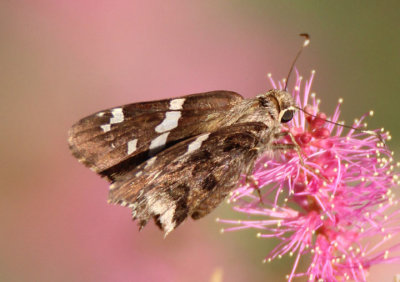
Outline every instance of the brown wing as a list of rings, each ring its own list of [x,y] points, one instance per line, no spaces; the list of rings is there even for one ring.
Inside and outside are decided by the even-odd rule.
[[[138,220],[142,228],[152,216],[158,225],[167,233],[173,230],[188,216],[199,218],[208,213],[220,203],[231,190],[235,188],[241,173],[247,173],[260,153],[258,146],[268,141],[270,132],[264,123],[243,123],[225,127],[211,133],[205,133],[179,143],[161,152],[156,156],[139,166],[132,172],[117,178],[115,183],[110,186],[109,202],[131,207],[134,218]]]
[[[234,92],[226,91],[213,91],[204,93],[195,94],[173,99],[131,104],[102,111],[85,118],[73,125],[69,132],[69,145],[74,156],[91,169],[113,181],[118,174],[124,174],[160,151],[190,137],[206,132],[214,131],[229,122],[226,113],[235,105],[242,101],[243,97]]]

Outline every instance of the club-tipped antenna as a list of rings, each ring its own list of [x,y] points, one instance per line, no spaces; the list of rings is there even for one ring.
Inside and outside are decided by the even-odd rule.
[[[305,39],[293,62],[290,68],[289,72],[287,76],[285,85],[284,90],[287,91],[288,84],[290,76],[294,68],[296,62],[302,52],[304,48],[304,47],[308,46],[310,42],[310,38],[309,34],[305,33],[298,34],[305,38]]]
[[[367,134],[372,135],[376,137],[386,146],[386,143],[383,138],[382,135],[377,132],[369,130],[364,130],[360,128],[355,127],[344,124],[331,121],[327,119],[322,119],[323,120],[328,123],[329,123],[342,127],[349,129],[350,129]],[[321,119],[320,117],[316,116],[299,107],[295,106],[295,108],[301,111],[310,116]]]

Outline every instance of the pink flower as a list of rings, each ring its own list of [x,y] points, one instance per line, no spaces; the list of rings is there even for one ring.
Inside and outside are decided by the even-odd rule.
[[[248,216],[246,220],[217,220],[231,226],[222,231],[232,231],[252,228],[259,230],[258,238],[278,238],[280,242],[263,261],[268,262],[284,255],[295,256],[293,269],[287,277],[290,282],[294,277],[307,276],[310,281],[318,280],[331,281],[350,279],[365,282],[370,266],[380,263],[389,263],[400,260],[394,252],[400,249],[400,244],[387,247],[389,240],[400,233],[400,210],[393,207],[398,204],[391,189],[399,184],[399,174],[394,171],[393,154],[382,141],[391,139],[389,133],[379,129],[380,136],[358,130],[350,130],[344,135],[344,128],[326,121],[326,115],[318,110],[319,102],[310,91],[314,73],[313,71],[310,80],[306,82],[301,95],[302,78],[297,74],[297,79],[293,94],[299,106],[315,117],[308,115],[301,111],[297,112],[288,129],[294,136],[302,151],[303,165],[296,151],[283,152],[276,158],[265,157],[258,160],[252,175],[262,189],[262,204],[253,187],[244,184],[232,193],[229,201],[234,203],[233,209]],[[296,269],[301,257],[307,255],[312,259],[306,272],[297,274]],[[338,123],[339,119],[341,99],[333,115],[329,120]],[[363,121],[367,115],[363,115],[353,126],[361,127]],[[272,87],[282,89],[282,83],[277,86],[271,78]],[[277,142],[291,143],[292,139],[288,138]]]

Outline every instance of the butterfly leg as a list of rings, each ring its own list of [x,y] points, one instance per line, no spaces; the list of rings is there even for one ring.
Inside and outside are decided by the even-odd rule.
[[[254,169],[255,163],[255,161],[260,152],[261,149],[257,147],[255,148],[253,148],[252,151],[254,151],[254,159],[249,166],[246,171],[246,176],[245,181],[247,185],[254,187],[257,192],[258,195],[260,200],[260,203],[263,204],[262,196],[258,181],[255,179],[254,178],[252,174]]]
[[[254,188],[257,192],[258,196],[260,199],[260,203],[263,204],[264,204],[261,193],[261,189],[259,185],[258,187],[258,181],[254,179],[254,176],[252,175],[254,168],[256,162],[255,162],[260,153],[260,152],[264,151],[261,149],[263,148],[257,147],[254,148],[250,150],[253,154],[254,152],[253,159],[253,160],[250,164],[245,171],[246,175],[246,179],[245,180],[247,185],[250,186],[254,187]]]
[[[300,146],[295,139],[295,138],[292,133],[288,132],[281,132],[277,134],[274,137],[278,139],[282,137],[289,136],[292,142],[293,143],[286,144],[288,143],[274,143],[273,146],[273,150],[295,150],[298,155],[301,166],[314,173],[319,176],[326,181],[330,182],[329,181],[326,177],[322,175],[319,171],[312,167],[306,164],[302,155],[302,151]]]
[[[299,158],[299,160],[302,166],[305,167],[305,164],[304,159],[302,155],[301,148],[300,146],[295,139],[295,138],[291,132],[287,131],[283,132],[281,132],[275,135],[276,140],[278,140],[283,137],[289,136],[292,142],[291,144],[281,143],[277,143],[273,144],[273,149],[276,150],[295,150]]]
[[[258,185],[258,181],[254,179],[255,178],[251,175],[247,174],[246,177],[246,184],[247,184],[255,188],[259,197],[261,205],[262,204],[264,204],[262,198],[260,187]]]

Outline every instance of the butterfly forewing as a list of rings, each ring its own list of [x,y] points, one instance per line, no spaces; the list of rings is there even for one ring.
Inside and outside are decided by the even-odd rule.
[[[181,142],[161,152],[129,173],[119,176],[111,187],[109,198],[109,202],[129,206],[133,211],[134,218],[138,220],[143,227],[152,216],[155,220],[157,225],[167,233],[173,230],[188,216],[197,219],[207,214],[219,204],[236,185],[241,173],[248,173],[259,154],[259,145],[268,143],[270,132],[265,124],[260,122],[251,122],[231,125],[212,132],[201,134]]]
[[[113,181],[118,175],[131,170],[138,165],[156,154],[163,149],[167,148],[181,141],[204,132],[210,132],[231,123],[230,117],[225,114],[244,99],[236,92],[224,91],[213,91],[190,95],[177,98],[150,102],[137,103],[102,111],[82,119],[72,127],[69,133],[69,145],[74,155],[88,167]]]

